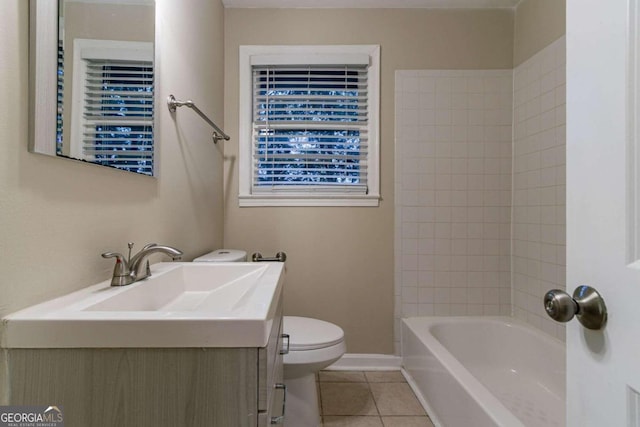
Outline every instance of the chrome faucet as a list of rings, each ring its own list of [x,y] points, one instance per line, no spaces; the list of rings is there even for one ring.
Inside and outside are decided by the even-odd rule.
[[[127,261],[122,254],[113,252],[107,252],[102,254],[102,258],[116,258],[116,261],[111,282],[111,286],[125,286],[146,278],[151,275],[148,257],[155,253],[163,253],[175,260],[180,259],[184,252],[169,246],[159,245],[155,243],[151,243],[144,246],[140,252],[131,257],[131,251],[134,245],[133,243],[128,243],[129,253]]]

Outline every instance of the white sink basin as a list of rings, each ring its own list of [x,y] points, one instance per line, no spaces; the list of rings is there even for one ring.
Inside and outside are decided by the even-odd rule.
[[[1,346],[5,348],[50,348],[167,347],[262,347],[267,344],[268,336],[280,298],[285,266],[281,263],[160,263],[152,266],[152,277],[124,287],[111,287],[109,280],[62,297],[23,310],[3,318]]]

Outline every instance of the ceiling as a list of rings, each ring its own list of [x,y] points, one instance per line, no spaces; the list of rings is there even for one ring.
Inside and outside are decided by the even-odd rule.
[[[451,9],[510,9],[515,7],[522,0],[222,0],[225,7],[230,8],[428,8]]]

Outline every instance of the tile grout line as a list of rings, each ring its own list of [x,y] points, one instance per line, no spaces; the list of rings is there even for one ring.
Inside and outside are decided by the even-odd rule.
[[[378,404],[373,394],[369,380],[366,374],[367,373],[363,371],[363,375],[364,375],[368,390],[372,400],[373,400],[375,408],[381,423],[382,423],[381,415],[380,411],[378,407]]]

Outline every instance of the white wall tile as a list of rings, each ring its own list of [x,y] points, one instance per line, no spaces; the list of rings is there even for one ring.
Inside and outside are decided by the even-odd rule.
[[[515,250],[513,257],[513,310],[515,315],[536,327],[559,338],[564,340],[564,327],[548,320],[543,310],[541,301],[545,292],[552,287],[564,289],[565,259],[564,201],[565,197],[565,116],[565,39],[561,38],[538,53],[515,69],[516,84],[519,88],[516,102],[526,106],[524,113],[518,110],[514,114],[514,145],[517,154],[521,148],[524,155],[515,155],[513,167],[516,172],[514,179],[513,220],[513,246]],[[521,80],[521,76],[527,76],[526,81]]]
[[[511,291],[508,285],[510,246],[511,155],[513,110],[512,105],[513,74],[511,70],[443,71],[422,70],[415,72],[396,72],[397,126],[407,127],[396,131],[396,207],[399,217],[397,242],[400,300],[396,313],[397,317],[413,313],[420,315],[478,315],[510,312]],[[554,106],[549,108],[555,124],[557,117]]]

